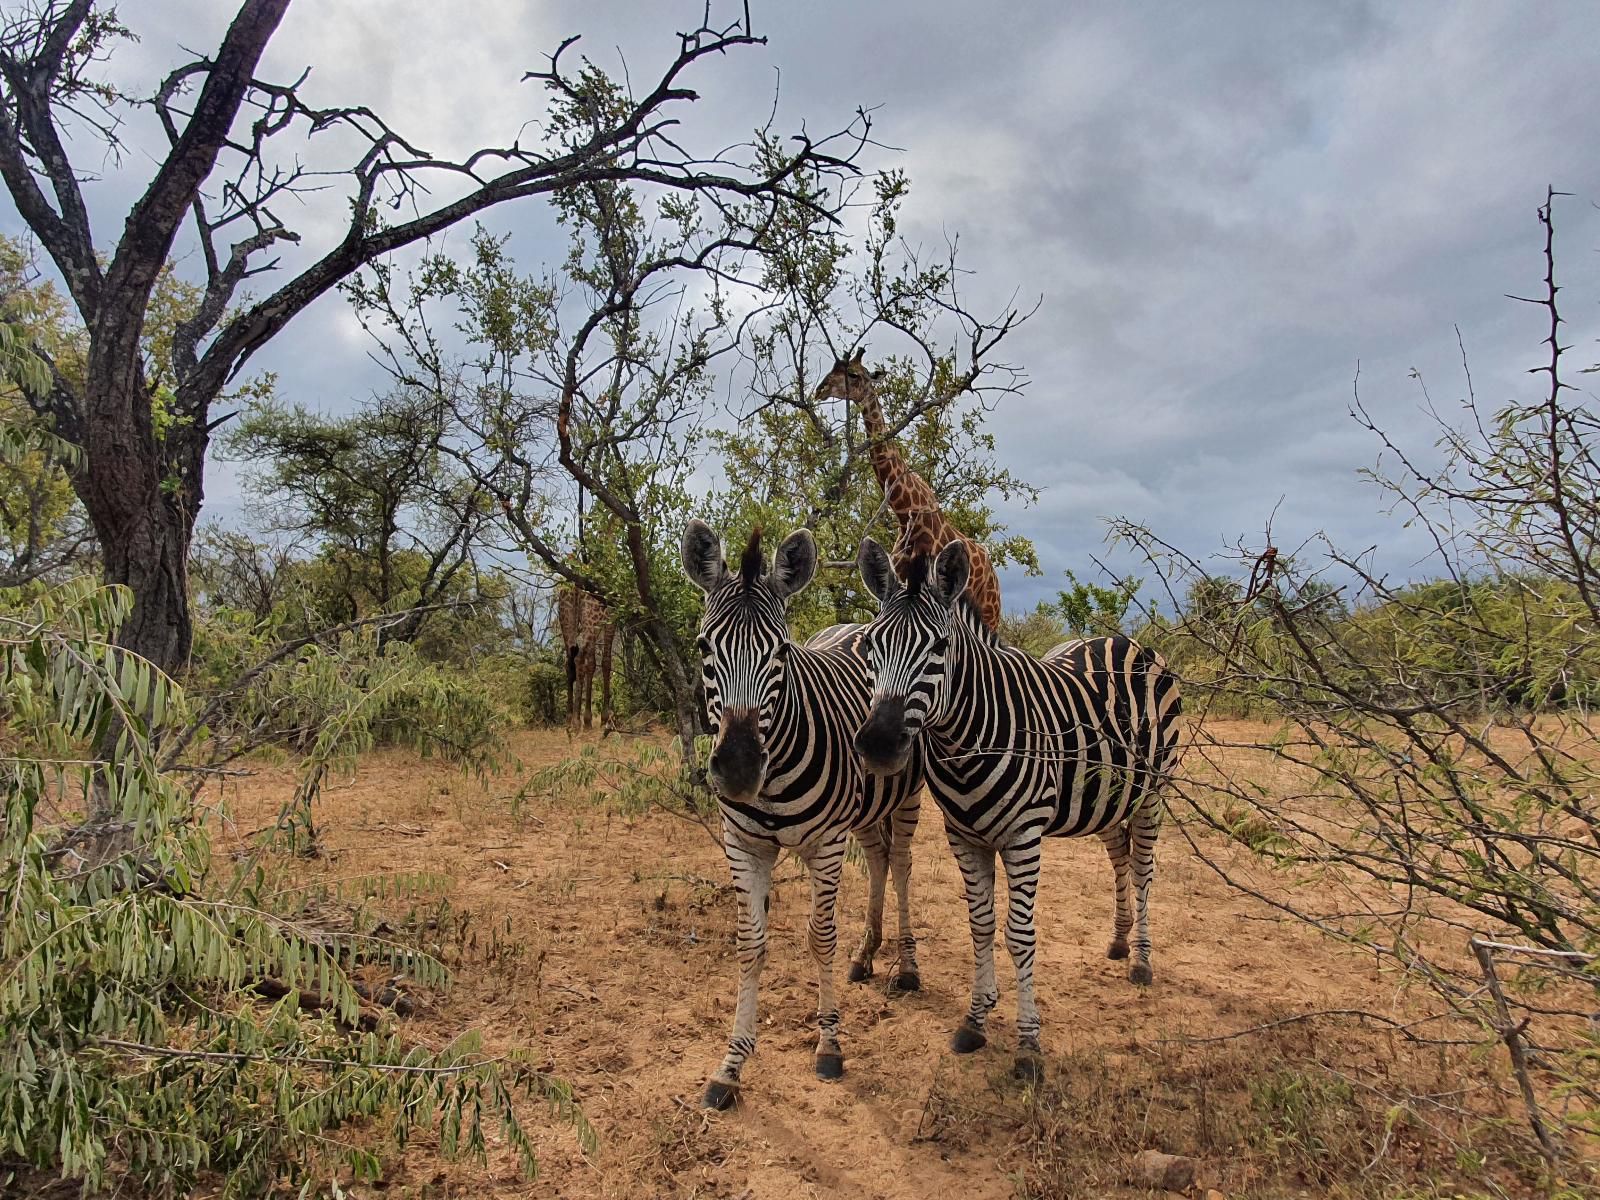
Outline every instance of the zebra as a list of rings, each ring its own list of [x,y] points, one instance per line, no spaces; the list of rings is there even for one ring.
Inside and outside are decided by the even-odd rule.
[[[800,646],[790,639],[785,602],[811,582],[817,566],[817,545],[808,530],[797,530],[781,543],[766,574],[758,528],[749,539],[736,572],[728,571],[719,537],[703,521],[691,520],[681,546],[684,571],[706,595],[698,639],[708,716],[714,739],[707,775],[718,795],[724,846],[738,896],[739,992],[732,1035],[726,1055],[704,1091],[703,1106],[723,1109],[734,1103],[743,1065],[755,1048],[757,989],[766,954],[767,914],[772,870],[781,849],[793,849],[806,865],[812,892],[808,943],[819,974],[817,1077],[833,1081],[844,1074],[832,973],[836,936],[834,910],[849,833],[854,833],[868,859],[869,885],[868,927],[850,965],[851,981],[869,979],[881,934],[886,875],[893,872],[898,902],[897,960],[890,988],[909,992],[921,987],[909,912],[910,847],[917,821],[921,782],[919,759],[908,755],[905,770],[869,776],[851,749],[851,737],[868,713],[869,681],[860,625],[830,627]]]
[[[1009,894],[1005,940],[1016,970],[1018,994],[1016,1075],[1031,1081],[1041,1079],[1040,1019],[1034,999],[1035,901],[1043,836],[1099,836],[1105,845],[1115,873],[1115,920],[1108,958],[1127,959],[1133,932],[1130,978],[1135,984],[1151,984],[1148,895],[1162,810],[1160,792],[1175,763],[1180,700],[1177,682],[1158,656],[1122,636],[1066,642],[1040,660],[1001,643],[963,598],[970,567],[965,543],[951,542],[933,560],[920,553],[902,586],[883,548],[869,537],[858,554],[861,576],[881,607],[866,633],[874,677],[872,706],[853,743],[870,772],[894,772],[920,752],[928,789],[944,814],[948,838],[964,880],[975,957],[970,1009],[950,1040],[956,1053],[972,1053],[986,1044],[985,1022],[998,999],[993,958],[996,852],[1004,866]]]

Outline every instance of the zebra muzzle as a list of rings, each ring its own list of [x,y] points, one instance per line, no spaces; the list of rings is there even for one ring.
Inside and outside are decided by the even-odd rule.
[[[854,747],[869,772],[880,775],[897,774],[907,766],[915,736],[906,720],[904,698],[883,696],[874,701],[866,719],[855,735]]]
[[[730,713],[724,710],[719,739],[712,751],[708,764],[708,777],[715,788],[724,798],[738,802],[749,802],[758,795],[763,784],[767,758],[758,730],[757,714],[753,712]]]

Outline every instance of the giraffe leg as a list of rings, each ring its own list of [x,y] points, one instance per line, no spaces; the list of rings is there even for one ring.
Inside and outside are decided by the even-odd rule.
[[[919,816],[920,788],[904,800],[891,814],[890,863],[895,885],[897,904],[897,953],[896,972],[892,979],[893,989],[900,991],[920,991],[920,973],[916,958],[916,945],[911,923],[910,898],[911,851]]]
[[[566,684],[567,710],[567,724],[569,733],[577,730],[576,687],[578,668],[578,647],[569,645],[567,651]]]
[[[702,1106],[721,1110],[730,1107],[736,1098],[743,1065],[755,1049],[757,1032],[757,1000],[760,975],[766,959],[767,914],[772,872],[777,856],[777,846],[768,843],[746,843],[724,825],[725,850],[739,899],[737,937],[740,977],[733,1032],[726,1055],[705,1089]]]
[[[1133,945],[1133,962],[1129,971],[1129,979],[1136,984],[1148,985],[1154,980],[1150,963],[1151,945],[1148,917],[1148,896],[1155,869],[1155,852],[1161,817],[1161,809],[1156,796],[1146,795],[1128,823],[1131,846],[1131,869],[1134,897],[1135,919]]]
[[[614,634],[608,629],[605,634],[602,646],[600,666],[602,694],[602,728],[608,732],[612,726],[612,692],[613,644]]]
[[[1113,937],[1107,949],[1107,958],[1115,960],[1128,958],[1128,937],[1133,924],[1132,884],[1129,831],[1126,822],[1120,822],[1100,834],[1114,871],[1114,893],[1115,909]]]
[[[581,674],[581,703],[582,725],[585,730],[592,730],[593,714],[592,708],[593,700],[593,688],[595,672],[594,654],[592,648],[585,652]]]
[[[882,942],[883,909],[891,853],[886,842],[886,822],[878,821],[854,832],[867,860],[869,884],[867,920],[860,944],[852,956],[848,970],[848,981],[855,983],[869,980],[874,974],[874,957]]]
[[[812,893],[812,907],[808,930],[808,944],[818,971],[819,991],[818,1016],[818,1038],[815,1067],[817,1077],[827,1080],[839,1079],[844,1073],[843,1057],[838,1038],[839,1016],[834,990],[833,971],[837,936],[835,917],[836,900],[843,866],[846,838],[841,834],[827,842],[809,849],[805,857]]]
[[[1041,843],[1036,835],[1028,840],[1000,851],[1008,883],[1008,916],[1006,926],[1006,943],[1016,972],[1018,997],[1017,1028],[1019,1045],[1015,1068],[1018,1077],[1036,1083],[1043,1077],[1040,1041],[1040,1019],[1035,1000],[1033,975],[1036,946],[1034,911],[1040,865]]]
[[[974,968],[969,1012],[952,1037],[951,1046],[956,1053],[970,1053],[983,1047],[987,1041],[984,1030],[988,1014],[998,1000],[994,969],[993,946],[996,925],[994,903],[995,871],[994,853],[991,848],[967,841],[963,836],[947,827],[948,837],[962,875],[969,912],[969,927],[974,947]]]

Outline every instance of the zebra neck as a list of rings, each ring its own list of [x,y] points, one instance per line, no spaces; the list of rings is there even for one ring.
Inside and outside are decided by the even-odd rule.
[[[946,650],[945,678],[939,710],[931,716],[927,726],[934,732],[946,735],[955,734],[970,713],[970,699],[978,682],[985,673],[982,668],[984,662],[1003,649],[995,633],[984,624],[975,607],[962,597],[956,602]]]
[[[768,737],[770,742],[779,742],[803,720],[805,707],[800,693],[809,664],[808,660],[813,652],[798,644],[791,644],[781,684],[772,703]]]

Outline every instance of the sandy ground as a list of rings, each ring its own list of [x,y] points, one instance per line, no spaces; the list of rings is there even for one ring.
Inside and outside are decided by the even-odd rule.
[[[471,914],[456,986],[398,1025],[406,1036],[438,1046],[463,1029],[480,1029],[489,1050],[523,1049],[571,1084],[600,1142],[587,1158],[568,1129],[529,1109],[541,1154],[538,1180],[521,1180],[509,1151],[494,1150],[489,1166],[441,1162],[421,1140],[405,1151],[382,1186],[358,1186],[351,1195],[632,1197],[666,1196],[788,1200],[826,1196],[999,1198],[1014,1195],[1015,1137],[991,1127],[972,1139],[927,1139],[924,1113],[936,1076],[995,1088],[1011,1064],[1015,986],[1000,947],[1001,1000],[987,1050],[959,1061],[945,1045],[969,994],[970,949],[959,879],[933,802],[925,800],[914,856],[913,906],[924,990],[890,998],[883,969],[868,984],[848,985],[843,972],[865,919],[865,872],[846,866],[838,970],[847,1076],[835,1085],[813,1077],[815,983],[804,940],[808,890],[798,862],[781,860],[773,902],[769,959],[761,992],[761,1040],[736,1111],[703,1114],[697,1097],[726,1045],[735,993],[734,904],[721,854],[701,828],[657,811],[629,818],[591,801],[530,796],[514,813],[515,770],[479,783],[447,765],[382,751],[365,758],[355,776],[330,785],[319,806],[324,855],[291,868],[298,877],[344,880],[375,873],[437,873],[454,912]],[[1153,897],[1156,985],[1139,990],[1103,954],[1111,923],[1111,873],[1098,840],[1055,840],[1048,846],[1039,898],[1038,990],[1046,1052],[1054,1057],[1093,1048],[1120,1054],[1168,1037],[1223,1033],[1305,1010],[1350,1007],[1404,1013],[1404,999],[1373,959],[1340,949],[1224,887],[1177,836],[1164,838]],[[293,768],[266,766],[229,793],[234,830],[256,828],[293,789]],[[574,751],[564,732],[518,734],[511,745],[526,769],[555,763]]]

